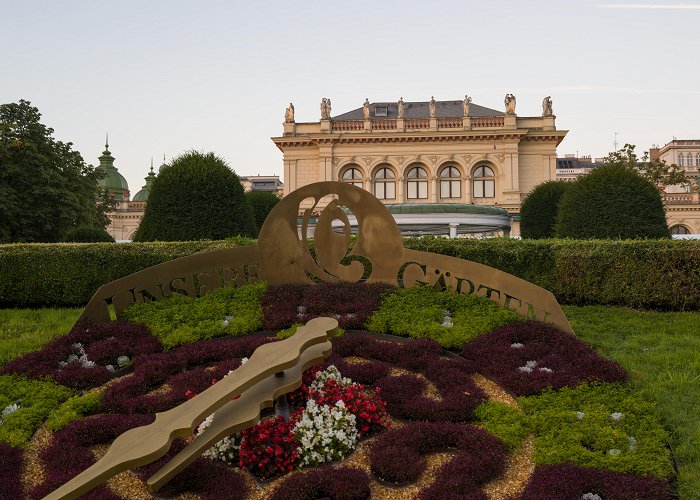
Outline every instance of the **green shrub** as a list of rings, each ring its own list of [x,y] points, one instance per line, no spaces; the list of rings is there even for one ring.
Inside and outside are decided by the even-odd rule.
[[[551,291],[560,303],[579,305],[618,305],[636,308],[670,310],[700,310],[700,240],[520,240],[501,238],[483,240],[425,237],[404,239],[404,245],[408,248],[458,257],[491,266],[519,277]],[[156,264],[205,251],[254,244],[254,239],[233,238],[221,241],[154,243],[135,243],[115,245],[99,244],[22,244],[0,245],[0,307],[80,306],[87,303],[99,286]]]
[[[558,236],[581,239],[597,238],[602,239],[670,238],[670,233],[666,223],[665,214],[659,190],[649,181],[630,169],[620,165],[606,165],[595,169],[590,173],[577,179],[562,197],[557,217],[556,230]]]
[[[46,424],[47,429],[52,431],[60,429],[72,422],[85,416],[95,414],[100,410],[101,394],[97,392],[89,392],[82,395],[72,397],[67,400],[50,414]]]
[[[191,151],[176,158],[168,165],[162,169],[152,185],[144,214],[134,237],[134,241],[183,241],[207,239],[222,239],[233,235],[253,236],[257,234],[253,213],[238,176],[232,171],[224,160],[210,152],[206,154],[195,151]]]
[[[258,232],[270,212],[280,200],[275,193],[262,191],[250,191],[245,194],[252,208]]]
[[[527,420],[527,424],[535,436],[535,461],[539,464],[570,462],[585,466],[659,477],[669,477],[672,472],[670,454],[667,448],[668,436],[659,423],[655,406],[645,400],[630,387],[614,384],[583,384],[574,388],[565,388],[555,391],[549,390],[537,396],[518,398]],[[617,413],[622,414],[618,422],[612,416]]]
[[[0,245],[0,297],[0,307],[29,307],[74,306],[85,305],[100,286],[151,266],[204,251],[250,245],[256,242],[248,238],[238,237],[220,241],[175,242],[171,243],[128,243],[118,245],[101,243],[87,244],[20,244]]]
[[[102,228],[91,226],[80,226],[67,230],[60,241],[67,242],[77,242],[81,243],[100,242],[115,242],[114,238]]]
[[[563,181],[547,181],[536,186],[527,196],[522,204],[520,213],[521,217],[520,230],[522,238],[527,239],[532,239],[551,238],[555,236],[555,225],[559,205],[562,197],[571,184]]]
[[[41,426],[49,414],[64,401],[74,394],[72,390],[48,380],[30,380],[24,377],[16,375],[0,375],[0,410],[14,404],[19,404],[19,409],[5,416],[4,421],[0,426],[0,441],[7,443],[15,447],[24,448],[27,444],[36,430]]]
[[[517,448],[530,431],[527,424],[524,414],[518,409],[505,404],[491,401],[488,401],[479,405],[475,410],[474,414],[478,424],[496,436],[511,450]]]
[[[267,288],[266,282],[236,287],[225,287],[217,289],[200,298],[193,298],[175,294],[160,300],[148,303],[133,303],[124,310],[125,319],[147,325],[155,336],[159,338],[166,349],[194,341],[229,335],[240,335],[256,331],[261,327],[263,318],[260,300]]]
[[[368,330],[381,333],[389,333],[416,338],[431,338],[447,348],[458,348],[470,339],[504,325],[518,320],[517,314],[511,310],[499,307],[496,303],[483,297],[447,292],[439,292],[429,287],[418,287],[407,289],[397,289],[383,299],[380,309],[371,316],[367,325]],[[452,326],[443,326],[446,310],[450,313]]]

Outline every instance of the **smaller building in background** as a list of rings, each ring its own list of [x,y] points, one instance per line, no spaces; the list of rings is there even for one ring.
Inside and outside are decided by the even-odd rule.
[[[271,192],[276,194],[280,198],[284,196],[284,186],[277,175],[267,176],[252,176],[240,177],[240,180],[246,192],[255,191]]]
[[[557,158],[556,169],[556,180],[573,181],[579,176],[588,173],[594,168],[601,166],[604,162],[604,158],[596,158],[594,159],[590,156],[579,157],[573,154],[567,154],[562,158]]]

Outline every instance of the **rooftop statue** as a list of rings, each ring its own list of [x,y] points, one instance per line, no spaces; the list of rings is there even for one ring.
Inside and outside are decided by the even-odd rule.
[[[285,123],[294,123],[295,120],[294,115],[294,107],[292,103],[291,102],[287,108],[286,107],[285,114]]]
[[[429,114],[431,118],[435,118],[436,116],[436,102],[434,98],[434,96],[432,96],[430,101],[429,104]]]
[[[470,106],[471,101],[472,103],[472,98],[467,95],[466,94],[463,103],[463,114],[465,117],[469,116]]]
[[[551,97],[549,96],[548,96],[543,99],[542,106],[543,110],[542,115],[544,117],[553,116],[552,103]]]
[[[371,119],[370,118],[370,111],[368,98],[367,97],[363,105],[363,116],[365,120]]]
[[[320,105],[321,117],[322,120],[326,120],[330,119],[330,103],[328,99],[327,98],[323,98]]]
[[[515,96],[514,95],[509,93],[510,94],[506,94],[505,99],[505,110],[506,114],[515,114],[516,100]]]
[[[399,100],[397,103],[397,117],[400,119],[404,118],[404,104],[403,99],[401,96]]]

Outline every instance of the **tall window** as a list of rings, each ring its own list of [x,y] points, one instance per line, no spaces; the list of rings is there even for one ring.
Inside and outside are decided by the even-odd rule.
[[[696,152],[696,157],[695,164],[696,166],[700,166],[700,152],[698,152],[697,154]]]
[[[407,183],[407,199],[428,199],[428,183],[427,179],[428,177],[426,171],[420,167],[413,167],[408,170],[406,175]]]
[[[358,187],[363,188],[362,175],[359,169],[354,167],[350,167],[344,171],[341,177],[342,182],[351,184]]]
[[[461,198],[461,179],[459,170],[453,166],[449,166],[442,169],[439,176],[440,178],[440,198]]]
[[[472,183],[473,187],[473,197],[478,198],[490,198],[495,197],[495,180],[493,171],[490,167],[482,165],[476,168],[473,173],[473,179]]]
[[[396,199],[395,186],[395,174],[389,167],[383,167],[378,169],[375,173],[373,181],[374,187],[374,193],[377,198],[382,199]]]
[[[671,234],[676,234],[680,235],[685,234],[690,234],[690,232],[688,228],[682,225],[675,225],[670,228],[671,230]]]
[[[684,166],[684,157],[683,153],[679,153],[678,156],[678,166]]]

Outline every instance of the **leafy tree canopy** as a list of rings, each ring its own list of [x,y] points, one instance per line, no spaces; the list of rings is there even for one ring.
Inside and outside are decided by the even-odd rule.
[[[85,164],[79,152],[72,150],[72,144],[55,140],[52,136],[54,130],[41,123],[39,110],[28,102],[20,99],[20,103],[0,104],[0,243],[15,242],[57,242],[65,232],[80,225],[87,225],[103,228],[109,223],[104,213],[112,206],[97,187],[101,173],[91,166]],[[101,197],[106,203],[95,203]]]
[[[274,193],[261,191],[251,191],[246,193],[246,196],[253,210],[258,231],[259,231],[268,215],[273,208],[280,200]]]
[[[563,181],[547,181],[536,186],[528,195],[524,201],[521,208],[521,222],[520,227],[522,239],[533,239],[550,238],[555,237],[555,228],[556,218],[560,202],[563,195],[571,184]]]
[[[238,176],[230,169],[226,161],[212,153],[205,153],[190,151],[174,159],[160,171],[151,188],[144,215],[134,237],[134,241],[182,241],[208,239],[222,239],[233,236],[240,235],[253,237],[257,234],[253,212],[246,198]]]
[[[79,226],[66,231],[63,236],[61,241],[66,242],[80,242],[84,243],[93,242],[115,242],[114,238],[108,233],[105,229],[93,226]]]
[[[679,184],[684,185],[690,182],[683,169],[674,164],[670,165],[663,161],[657,160],[649,160],[648,155],[646,151],[641,158],[635,152],[635,145],[625,144],[622,149],[611,153],[604,159],[606,165],[618,165],[634,171],[654,184],[659,190],[663,190],[666,186]]]
[[[602,239],[669,238],[670,234],[665,218],[665,214],[659,190],[653,183],[625,165],[612,163],[596,168],[590,173],[580,177],[566,190],[560,202],[556,226],[557,236],[581,239],[597,238]]]

